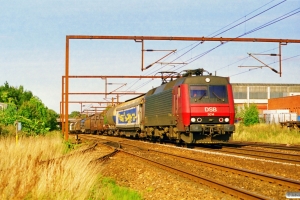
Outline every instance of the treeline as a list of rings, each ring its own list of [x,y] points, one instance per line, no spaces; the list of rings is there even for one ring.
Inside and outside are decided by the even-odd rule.
[[[4,126],[13,125],[16,121],[21,122],[22,126],[22,132],[23,132],[29,135],[34,135],[43,134],[49,131],[57,129],[57,122],[58,114],[54,111],[46,107],[39,98],[33,95],[31,91],[25,91],[23,86],[15,87],[9,85],[6,81],[3,86],[0,86],[0,102],[7,104],[7,108],[3,110],[0,110],[0,125]]]

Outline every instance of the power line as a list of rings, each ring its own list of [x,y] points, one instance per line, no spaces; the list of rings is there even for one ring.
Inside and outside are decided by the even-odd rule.
[[[258,8],[253,11],[252,11],[244,16],[227,25],[218,30],[214,32],[207,36],[213,35],[213,34],[218,32],[231,25],[237,22],[247,16],[253,13],[258,10],[274,1],[276,0],[273,0],[269,2]],[[216,35],[212,37],[218,36]]]
[[[287,0],[283,0],[285,1],[282,1],[277,4],[276,4],[273,6],[261,12],[246,20],[245,20],[238,24],[234,26],[229,28],[230,29],[227,29],[224,31],[212,37],[215,37],[223,33],[227,32],[227,31],[236,27],[258,16],[279,5],[286,1]],[[268,4],[272,2],[272,1],[268,3],[253,11],[248,14],[248,15],[263,7]],[[203,42],[199,42],[197,45],[188,51],[186,53],[190,51]],[[224,27],[218,30],[221,30],[228,26],[228,25]],[[235,23],[237,21],[239,20],[236,20],[236,21],[232,23],[231,24]],[[207,52],[202,53],[205,55],[206,53]],[[174,60],[170,62],[176,61]],[[201,53],[200,55],[202,55]]]
[[[296,14],[300,11],[293,13],[291,12],[293,12],[299,9],[299,8],[296,9],[286,14],[272,20],[260,26],[237,37],[235,38],[239,38],[246,35],[254,32],[261,29],[273,24],[284,19]],[[189,61],[191,61],[190,62],[179,67],[174,70],[177,70],[191,63],[207,54],[217,48],[228,42],[224,42],[211,49],[196,56],[187,60],[186,62]],[[287,0],[284,0],[267,9],[248,19],[220,33],[218,35],[227,31],[244,23],[249,20],[254,18],[263,13],[279,5],[286,1]],[[201,42],[199,42],[199,43],[175,59],[170,62],[173,62],[180,58],[201,44],[203,43]],[[156,72],[156,73],[164,67],[167,65],[165,65],[156,70],[150,73],[152,73],[152,74]],[[249,14],[250,14],[263,7],[268,4],[272,2],[272,1],[262,6]],[[223,28],[218,30],[221,30],[228,26],[230,25],[228,25]],[[139,81],[137,81],[133,84],[135,84]],[[196,43],[192,44],[193,45]],[[144,83],[143,86],[145,85]]]
[[[230,77],[238,75],[249,72],[253,70],[260,69],[258,68],[253,68],[255,69],[250,69],[246,71],[242,72],[229,76]],[[283,59],[281,61],[285,61],[296,57],[300,56],[300,54],[295,56],[294,56]],[[269,64],[266,65],[270,65],[278,62],[280,61],[277,61]]]
[[[240,35],[234,38],[239,38],[251,33],[255,32],[256,31],[271,25],[289,17],[296,14],[300,12],[300,11],[300,7],[283,15],[268,22],[256,28],[252,29],[252,30]],[[188,64],[189,64],[200,58],[217,48],[227,43],[231,41],[228,41],[228,42],[224,42],[209,50],[208,50],[205,52],[198,55],[193,58],[192,59],[194,60],[188,59],[192,61],[188,62]],[[295,12],[297,10],[299,10],[299,11]],[[232,40],[234,40],[233,38]],[[295,13],[292,13],[293,12]]]
[[[270,10],[286,1],[286,0],[282,1],[280,3],[276,4],[273,6],[253,16],[248,19],[241,22],[229,28],[224,31],[223,31],[220,33],[212,37],[215,37],[232,29],[252,19]]]
[[[281,61],[285,61],[296,57],[300,56],[300,54],[292,57],[290,57],[286,58],[281,60]],[[276,61],[267,65],[271,65],[275,63],[278,63],[280,61]]]
[[[237,37],[241,37],[245,35],[256,31],[266,27],[273,24],[278,22],[282,20],[292,16],[300,12],[299,8],[300,10],[300,7],[283,15],[268,22],[254,29],[253,29],[245,34],[244,34],[240,36]],[[299,11],[296,12],[296,10],[299,10]]]
[[[234,62],[227,65],[216,70],[214,71],[218,71],[222,69],[230,66],[237,63],[250,57],[251,56],[247,56],[247,57],[242,58],[237,61]],[[278,47],[271,49],[260,52],[259,53],[259,54],[274,50],[280,48]]]

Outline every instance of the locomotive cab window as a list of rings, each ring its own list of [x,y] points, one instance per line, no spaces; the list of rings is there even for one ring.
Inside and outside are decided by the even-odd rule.
[[[209,86],[209,98],[212,99],[216,99],[216,101],[220,101],[224,102],[227,101],[227,93],[226,86],[224,85],[213,85]]]
[[[207,91],[207,86],[203,86],[197,85],[199,86],[190,86],[190,97],[193,97],[191,98],[195,97],[202,98],[200,97],[204,98],[202,97],[207,96],[208,92]]]
[[[191,102],[205,103],[210,102],[214,102],[223,103],[228,102],[227,97],[227,90],[226,85],[190,85],[190,94]]]

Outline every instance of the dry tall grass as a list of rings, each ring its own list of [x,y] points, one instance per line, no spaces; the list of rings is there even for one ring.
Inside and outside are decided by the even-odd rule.
[[[293,129],[283,128],[278,124],[258,124],[247,127],[240,123],[239,123],[237,124],[236,125],[236,130],[234,134],[233,135],[233,140],[240,141],[262,142],[272,143],[289,144],[300,144],[300,134],[299,130]]]
[[[0,153],[1,157],[0,162],[0,199],[89,199],[90,192],[99,177],[99,168],[96,166],[88,165],[89,161],[89,158],[84,156],[72,156],[62,159],[57,159],[51,162],[40,162],[63,156],[64,147],[61,137],[56,134],[51,137],[20,138],[17,145],[14,137],[4,138],[0,138]]]

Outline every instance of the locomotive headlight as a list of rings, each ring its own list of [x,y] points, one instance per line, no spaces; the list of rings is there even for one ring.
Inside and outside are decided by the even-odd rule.
[[[206,78],[205,80],[207,83],[210,82],[210,78]]]
[[[202,122],[202,118],[197,118],[197,122]]]
[[[195,118],[191,118],[191,122],[195,122],[197,120]]]
[[[225,118],[225,122],[229,122],[229,118]]]

